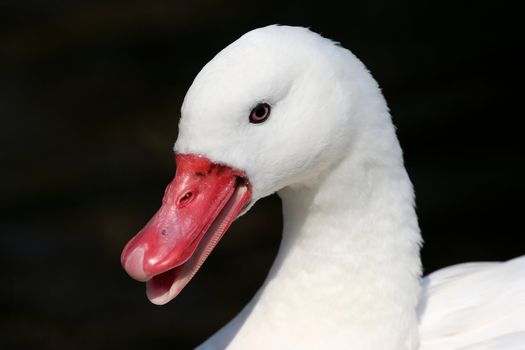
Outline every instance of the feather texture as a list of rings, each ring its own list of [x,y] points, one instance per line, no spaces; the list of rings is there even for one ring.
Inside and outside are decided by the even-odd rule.
[[[423,295],[419,310],[421,321],[420,327],[421,345],[421,350],[454,349],[525,349],[525,321],[525,255],[504,263],[470,263],[451,266],[431,274],[423,279]]]
[[[246,172],[253,188],[252,202],[277,191],[283,201],[284,226],[282,243],[276,260],[263,286],[237,317],[202,345],[200,349],[358,349],[368,350],[501,349],[523,349],[525,324],[525,257],[502,263],[475,263],[458,265],[435,272],[421,281],[421,264],[419,254],[421,238],[414,206],[414,193],[403,163],[402,153],[386,103],[377,84],[365,67],[350,51],[304,28],[281,26],[271,26],[250,31],[221,52],[199,73],[185,97],[175,150],[180,153],[202,154],[215,162],[230,165]],[[248,122],[249,111],[261,101],[272,106],[271,116],[264,123],[253,125]]]

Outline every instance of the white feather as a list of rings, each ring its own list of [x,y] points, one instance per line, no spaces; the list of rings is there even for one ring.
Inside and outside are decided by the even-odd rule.
[[[422,350],[463,348],[468,349],[491,349],[499,345],[498,349],[525,349],[525,342],[517,340],[523,340],[525,328],[525,256],[503,263],[473,263],[456,265],[438,271],[423,279],[423,295],[419,310],[421,320],[420,331]],[[515,336],[516,342],[511,343]]]
[[[269,26],[248,33],[225,49],[203,68],[190,88],[183,104],[179,135],[175,148],[176,152],[201,154],[216,162],[227,164],[246,171],[253,188],[252,204],[261,198],[277,191],[283,200],[284,221],[283,240],[277,258],[265,282],[254,298],[235,319],[202,345],[200,349],[418,349],[421,343],[421,349],[522,349],[525,326],[525,257],[502,264],[489,263],[460,265],[439,271],[425,278],[421,289],[420,234],[415,212],[412,186],[403,164],[402,154],[386,103],[375,81],[360,61],[349,51],[304,28],[280,26]],[[254,125],[247,121],[252,106],[264,101],[273,106],[270,117],[266,123]]]

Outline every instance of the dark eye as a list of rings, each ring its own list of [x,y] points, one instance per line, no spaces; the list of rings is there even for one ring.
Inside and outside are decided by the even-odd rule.
[[[260,103],[254,108],[253,108],[251,112],[249,117],[249,121],[252,123],[261,123],[267,120],[270,114],[271,108],[269,104],[265,103]]]

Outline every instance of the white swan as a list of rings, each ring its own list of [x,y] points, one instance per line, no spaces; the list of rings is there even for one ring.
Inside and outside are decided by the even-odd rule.
[[[200,347],[208,349],[525,349],[525,256],[506,263],[484,263],[459,265],[436,272],[421,281],[420,247],[421,239],[414,207],[413,190],[403,164],[402,154],[386,104],[376,83],[361,62],[347,50],[303,27],[271,26],[249,32],[222,51],[201,70],[184,99],[178,139],[175,145],[178,166],[176,177],[166,190],[162,207],[141,232],[127,244],[122,255],[122,264],[131,276],[147,283],[147,295],[153,303],[162,304],[174,298],[196,272],[233,220],[260,198],[277,191],[283,200],[284,223],[282,243],[278,255],[264,284],[238,316]]]

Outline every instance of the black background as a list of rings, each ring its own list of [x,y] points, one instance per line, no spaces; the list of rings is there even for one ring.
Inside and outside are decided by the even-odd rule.
[[[250,29],[273,23],[308,26],[348,48],[364,61],[380,84],[390,106],[405,155],[407,169],[415,185],[420,223],[426,243],[422,253],[426,273],[462,261],[508,259],[525,253],[522,219],[525,171],[522,158],[523,40],[517,11],[504,1],[383,1],[311,2],[289,1],[111,1],[55,0],[39,1],[3,0],[0,5],[0,266],[2,270],[0,344],[1,348],[78,349],[149,349],[167,347],[184,350],[198,344],[235,315],[259,287],[277,250],[281,225],[280,202],[275,195],[258,203],[249,214],[237,221],[193,281],[176,300],[160,308],[147,302],[143,285],[130,279],[119,265],[120,250],[158,208],[163,191],[174,172],[172,146],[176,138],[179,110],[184,94],[201,67],[221,49]]]

